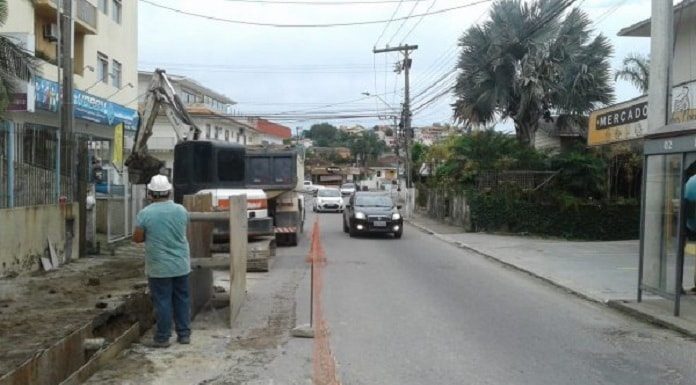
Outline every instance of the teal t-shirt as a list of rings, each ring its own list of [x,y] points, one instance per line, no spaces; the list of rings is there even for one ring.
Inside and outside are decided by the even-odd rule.
[[[145,231],[145,250],[146,264],[145,269],[147,277],[160,278],[178,277],[190,273],[190,265],[189,246],[187,238],[187,227],[189,220],[189,214],[183,206],[170,201],[151,203],[137,214],[136,225]]]

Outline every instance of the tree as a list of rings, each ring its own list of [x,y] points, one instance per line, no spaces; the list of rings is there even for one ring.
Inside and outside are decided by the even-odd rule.
[[[649,82],[650,62],[649,57],[634,53],[635,54],[629,54],[623,61],[623,65],[621,69],[615,72],[614,80],[622,79],[634,85],[638,90],[644,94],[648,93]]]
[[[326,147],[334,145],[337,134],[338,131],[336,127],[328,123],[322,123],[318,124],[311,125],[309,132],[306,133],[306,137],[311,138],[313,141],[314,146],[321,147]]]
[[[458,122],[467,125],[485,126],[500,118],[509,118],[513,120],[518,142],[532,146],[540,118],[554,114],[580,118],[599,105],[613,101],[613,89],[610,84],[609,58],[613,52],[609,41],[602,35],[590,38],[591,22],[586,14],[578,8],[571,9],[564,17],[562,13],[570,7],[572,0],[535,0],[531,2],[519,0],[498,0],[492,7],[489,21],[469,28],[459,40],[461,51],[457,67],[460,71],[455,86],[454,115]]]
[[[36,72],[37,66],[36,60],[31,53],[22,48],[9,38],[5,36],[0,36],[0,116],[3,115],[13,93],[15,93],[16,85],[17,81],[30,81],[32,73]],[[8,12],[7,0],[0,0],[0,26],[3,26],[7,22]]]

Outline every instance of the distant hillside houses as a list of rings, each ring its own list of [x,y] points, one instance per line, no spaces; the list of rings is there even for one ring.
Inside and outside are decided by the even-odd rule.
[[[456,128],[448,125],[441,125],[436,123],[431,126],[419,127],[414,128],[414,142],[429,146],[439,142],[443,140],[449,136],[458,132]]]

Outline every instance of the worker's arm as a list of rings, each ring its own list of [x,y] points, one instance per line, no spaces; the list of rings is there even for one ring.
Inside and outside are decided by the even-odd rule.
[[[133,233],[132,240],[133,242],[137,243],[141,243],[145,241],[145,231],[144,229],[140,227],[136,227]]]

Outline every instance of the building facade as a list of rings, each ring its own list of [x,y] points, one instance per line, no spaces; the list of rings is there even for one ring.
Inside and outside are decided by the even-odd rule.
[[[696,0],[685,0],[674,6],[674,55],[672,65],[672,123],[683,123],[689,121],[696,120],[696,50],[693,43],[696,39]],[[642,139],[647,131],[648,99],[646,94],[639,97],[612,105],[592,112],[589,119],[588,140],[588,145],[601,145],[629,140]],[[650,19],[646,19],[619,31],[618,36],[645,38],[645,44],[649,44],[651,25]]]
[[[133,131],[137,128],[137,79],[138,41],[137,2],[122,0],[72,0],[74,28],[71,36],[59,33],[57,0],[7,0],[8,19],[0,29],[0,35],[22,47],[37,59],[38,68],[29,81],[18,81],[0,124],[0,229],[0,242],[5,248],[0,255],[0,275],[40,269],[36,256],[44,255],[49,247],[55,252],[60,263],[79,257],[84,250],[79,250],[79,228],[85,221],[75,200],[76,185],[75,172],[79,160],[86,161],[88,156],[110,159],[124,132]],[[62,92],[58,70],[58,41],[61,34],[63,42],[70,38],[72,44],[73,80],[73,136],[67,137],[61,124]],[[88,141],[87,154],[78,150],[77,142]]]

